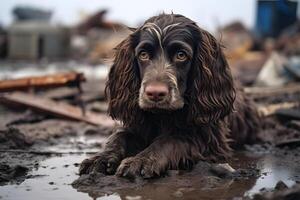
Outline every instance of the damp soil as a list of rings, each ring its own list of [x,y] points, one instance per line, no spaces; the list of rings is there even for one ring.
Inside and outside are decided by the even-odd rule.
[[[12,200],[51,199],[79,200],[90,199],[169,199],[232,199],[236,198],[249,199],[265,191],[273,191],[278,182],[282,182],[289,188],[300,182],[300,158],[298,155],[299,149],[283,149],[261,146],[251,146],[245,151],[236,153],[229,162],[229,165],[237,171],[230,173],[218,173],[212,166],[212,164],[201,162],[195,166],[192,171],[169,171],[165,177],[157,179],[145,180],[129,180],[112,176],[105,176],[101,174],[95,174],[78,177],[78,171],[79,163],[90,155],[89,153],[103,149],[101,145],[96,147],[92,145],[86,147],[84,151],[76,145],[69,145],[81,141],[91,144],[96,141],[103,143],[106,139],[102,136],[85,136],[69,136],[69,141],[64,140],[54,145],[33,146],[41,152],[57,152],[54,154],[39,154],[35,151],[24,153],[19,153],[19,151],[4,152],[0,153],[1,157],[1,167],[6,163],[10,167],[21,171],[7,181],[2,183],[0,187],[0,199]]]

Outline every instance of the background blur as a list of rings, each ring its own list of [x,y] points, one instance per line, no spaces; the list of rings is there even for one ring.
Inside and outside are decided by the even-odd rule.
[[[0,199],[14,200],[23,199],[95,199],[99,196],[105,195],[102,199],[122,199],[122,193],[106,196],[101,190],[109,182],[92,181],[93,186],[81,194],[69,184],[78,178],[79,163],[91,153],[102,151],[107,138],[118,123],[107,116],[108,103],[104,94],[105,83],[114,53],[113,48],[131,33],[127,27],[138,27],[147,19],[156,14],[173,12],[187,16],[212,33],[222,45],[234,78],[248,96],[253,99],[257,110],[262,118],[263,126],[255,145],[246,147],[250,154],[257,153],[259,158],[240,156],[234,158],[233,167],[239,170],[244,164],[249,170],[250,179],[234,181],[226,178],[228,184],[215,177],[204,182],[196,176],[196,184],[183,190],[175,185],[165,182],[156,186],[150,185],[151,190],[124,190],[125,199],[173,199],[187,194],[193,199],[236,199],[262,192],[269,188],[279,188],[279,193],[287,196],[291,194],[280,190],[285,187],[295,192],[299,197],[300,185],[299,154],[300,144],[300,2],[284,0],[181,0],[138,0],[0,0],[0,192]],[[251,116],[241,115],[244,121],[251,123]],[[107,185],[119,187],[119,182]],[[258,178],[256,174],[260,170],[263,175]],[[205,185],[215,185],[213,190]],[[95,192],[95,188],[101,191],[101,195]],[[270,197],[265,199],[286,199]],[[294,191],[292,185],[298,187]]]
[[[39,0],[5,0],[0,3],[1,10],[0,19],[1,23],[6,25],[10,24],[13,20],[11,13],[12,9],[17,5],[29,5],[54,11],[53,18],[54,22],[62,23],[68,25],[74,25],[80,21],[83,15],[95,12],[101,9],[108,9],[110,12],[107,18],[114,21],[119,21],[130,26],[136,26],[149,17],[163,11],[169,14],[172,10],[175,13],[180,13],[189,17],[197,21],[206,28],[212,29],[221,24],[225,24],[238,19],[242,20],[247,26],[252,26],[254,23],[255,0],[247,0],[241,1],[237,0],[221,1],[214,0],[210,1],[194,1],[190,0],[182,1],[177,0],[171,1],[158,1],[160,0],[146,1],[141,2],[137,0],[124,1],[110,0],[91,0],[87,2],[83,0],[70,0],[66,1],[52,0],[39,1]]]

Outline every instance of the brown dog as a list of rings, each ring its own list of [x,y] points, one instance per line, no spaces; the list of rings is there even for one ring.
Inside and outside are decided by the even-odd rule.
[[[230,70],[220,45],[211,34],[197,26],[195,22],[181,15],[173,14],[169,15],[163,14],[151,18],[116,47],[116,51],[114,63],[110,71],[106,89],[109,100],[109,114],[115,119],[120,120],[123,124],[123,128],[115,132],[109,139],[104,151],[82,162],[80,169],[80,174],[89,173],[95,171],[129,177],[141,176],[147,178],[160,175],[168,169],[189,168],[199,160],[214,160],[226,157],[230,152],[229,139],[234,140],[233,145],[239,146],[246,142],[252,142],[255,138],[254,132],[258,124],[257,114],[251,105],[250,101],[241,94],[236,94]],[[232,113],[235,106],[236,112]]]

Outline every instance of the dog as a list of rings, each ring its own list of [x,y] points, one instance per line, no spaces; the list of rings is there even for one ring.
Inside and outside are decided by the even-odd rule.
[[[208,32],[202,29],[193,21],[181,15],[175,14],[160,14],[149,19],[116,47],[115,59],[109,73],[106,85],[106,92],[109,102],[108,112],[111,117],[122,122],[122,127],[110,136],[103,152],[83,161],[79,170],[80,174],[87,174],[93,172],[99,172],[110,175],[115,174],[119,176],[131,178],[139,177],[148,178],[162,176],[168,169],[189,169],[200,160],[204,160],[212,162],[224,160],[230,156],[233,147],[240,147],[246,143],[255,142],[255,133],[259,125],[259,119],[255,108],[251,102],[240,90],[235,88],[231,72],[219,42]]]

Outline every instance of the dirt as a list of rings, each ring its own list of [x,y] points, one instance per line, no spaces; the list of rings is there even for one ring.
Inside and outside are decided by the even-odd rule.
[[[117,192],[121,197],[126,199],[126,196],[140,196],[144,199],[172,199],[178,196],[196,196],[204,198],[209,196],[205,196],[212,190],[221,190],[224,192],[224,186],[229,187],[235,182],[237,183],[243,180],[248,182],[249,178],[254,180],[259,174],[259,170],[249,166],[249,168],[239,169],[233,172],[224,167],[217,164],[212,164],[205,162],[200,162],[190,171],[184,171],[170,170],[164,177],[150,180],[144,179],[128,180],[123,178],[119,178],[115,176],[106,176],[99,173],[84,175],[72,183],[73,187],[82,192],[87,192],[91,197],[95,198],[100,196],[104,196],[108,194],[112,195]],[[228,194],[228,197],[234,197],[243,191],[239,191],[240,192]]]
[[[0,188],[0,196],[4,199],[10,200],[27,199],[125,199],[174,199],[178,198],[189,199],[227,199],[240,198],[245,199],[254,197],[258,198],[258,194],[264,199],[266,190],[270,196],[279,181],[283,182],[288,188],[293,188],[300,180],[300,157],[292,154],[286,155],[285,150],[275,149],[271,149],[267,152],[254,152],[248,151],[235,154],[233,158],[229,163],[237,172],[227,172],[226,176],[221,176],[212,169],[212,165],[207,163],[201,162],[191,171],[169,171],[167,176],[158,179],[148,180],[138,180],[132,181],[122,178],[118,178],[114,176],[105,176],[99,173],[78,177],[78,168],[79,164],[82,160],[91,155],[80,153],[55,154],[44,156],[40,156],[28,154],[18,154],[10,153],[6,155],[14,156],[16,161],[19,160],[28,161],[21,164],[23,166],[31,166],[26,175],[22,175],[16,180],[12,180],[8,183]],[[63,149],[59,147],[53,147],[58,151]]]

